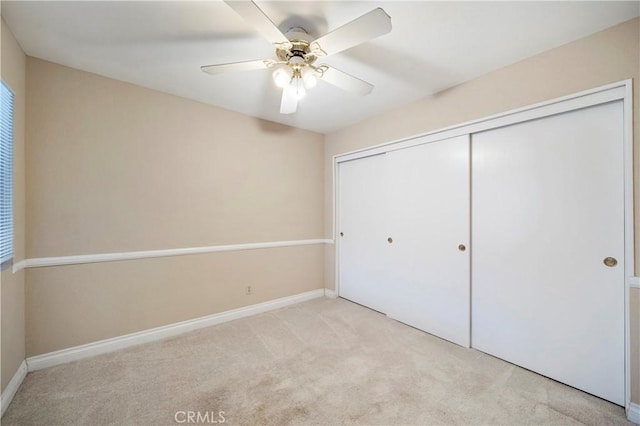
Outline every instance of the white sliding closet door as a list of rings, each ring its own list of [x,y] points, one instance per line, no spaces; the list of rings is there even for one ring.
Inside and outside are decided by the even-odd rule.
[[[468,348],[470,339],[469,252],[470,203],[469,198],[469,135],[460,137],[439,141],[387,153],[389,192],[389,231],[393,241],[389,248],[390,287],[388,316]]]
[[[476,348],[621,405],[624,401],[624,245],[623,108],[621,100],[472,135],[472,240],[474,248],[472,258],[472,346]]]
[[[338,242],[339,258],[339,292],[340,296],[378,311],[386,312],[385,302],[389,291],[386,281],[386,223],[387,219],[386,169],[385,154],[373,156],[345,162],[339,164],[338,212],[339,216]]]

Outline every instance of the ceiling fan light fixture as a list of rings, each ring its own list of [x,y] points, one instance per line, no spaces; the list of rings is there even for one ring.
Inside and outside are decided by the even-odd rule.
[[[222,0],[253,26],[274,46],[277,60],[268,59],[202,66],[202,71],[213,75],[231,71],[239,71],[268,68],[272,71],[272,77],[276,86],[282,89],[280,114],[292,114],[296,112],[298,101],[304,97],[307,91],[315,87],[319,79],[346,91],[364,96],[372,91],[373,85],[344,72],[323,64],[314,65],[319,56],[326,56],[343,51],[378,37],[391,31],[391,18],[383,9],[377,8],[314,40],[303,27],[292,27],[285,35],[253,0],[242,1],[232,0]]]
[[[273,73],[273,79],[277,87],[284,88],[292,82],[293,70],[289,67],[285,65],[281,65],[276,68]]]

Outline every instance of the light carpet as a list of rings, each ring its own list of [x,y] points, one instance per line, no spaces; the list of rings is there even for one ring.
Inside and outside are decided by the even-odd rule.
[[[322,298],[252,317],[238,320],[173,338],[38,371],[28,375],[2,420],[2,425],[104,425],[170,425],[188,421],[189,410],[202,423],[217,421],[232,425],[331,424],[423,424],[427,425],[472,424],[589,424],[594,425],[627,424],[623,408],[472,349],[466,349],[392,320],[383,315],[342,299]]]

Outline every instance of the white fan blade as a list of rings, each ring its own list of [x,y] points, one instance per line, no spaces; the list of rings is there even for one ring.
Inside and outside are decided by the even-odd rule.
[[[253,60],[255,61],[250,61],[230,63],[213,65],[201,66],[201,70],[206,73],[214,75],[228,72],[245,71],[250,70],[267,68],[270,60]]]
[[[390,32],[392,28],[390,16],[381,8],[377,8],[336,29],[314,41],[311,46],[315,53],[329,55],[345,50]]]
[[[280,112],[282,114],[292,114],[296,112],[297,108],[298,100],[297,95],[295,89],[292,85],[288,85],[283,89],[282,96]]]
[[[256,30],[271,43],[281,45],[286,48],[290,48],[291,44],[278,28],[258,6],[256,3],[250,0],[244,0],[240,1],[226,0],[225,3],[231,7],[237,13],[250,24],[255,27]]]
[[[367,82],[337,69],[323,65],[321,67],[326,67],[325,72],[321,75],[321,79],[337,87],[349,92],[363,96],[368,95],[373,90],[374,86]]]

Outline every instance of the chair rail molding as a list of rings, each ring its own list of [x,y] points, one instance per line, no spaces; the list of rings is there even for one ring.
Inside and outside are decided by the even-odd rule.
[[[105,262],[128,260],[188,255],[232,251],[238,251],[284,247],[301,246],[321,244],[332,244],[335,242],[331,239],[309,239],[307,240],[298,240],[221,245],[183,248],[141,251],[119,252],[95,254],[76,255],[53,257],[29,258],[21,260],[13,265],[13,274],[23,269],[31,268]]]

